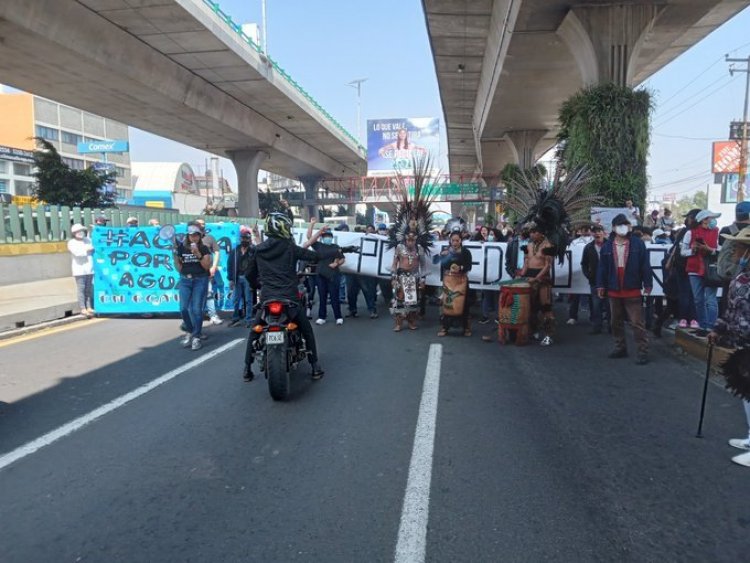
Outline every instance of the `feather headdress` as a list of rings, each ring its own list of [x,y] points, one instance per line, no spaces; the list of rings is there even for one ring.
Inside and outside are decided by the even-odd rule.
[[[397,172],[396,179],[399,192],[399,197],[391,201],[396,207],[394,223],[389,230],[388,248],[392,248],[404,243],[407,235],[414,234],[417,238],[416,243],[428,255],[432,244],[431,232],[433,212],[430,208],[436,194],[435,186],[426,183],[431,177],[432,161],[428,155],[414,156],[413,163],[413,176],[405,177],[401,172]]]
[[[581,193],[588,180],[588,172],[582,167],[567,174],[563,180],[554,186],[546,187],[537,179],[524,172],[507,186],[509,194],[506,198],[506,206],[520,218],[520,223],[539,230],[553,244],[555,254],[562,263],[570,237],[572,224],[583,221],[590,217],[591,206],[601,204],[602,198],[596,195],[585,195]]]

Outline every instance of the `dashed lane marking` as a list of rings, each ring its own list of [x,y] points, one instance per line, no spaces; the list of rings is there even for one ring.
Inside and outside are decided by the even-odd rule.
[[[43,448],[80,429],[84,426],[119,408],[183,373],[205,363],[241,343],[245,339],[236,339],[179,367],[126,394],[121,396],[98,408],[6,454],[0,456],[0,470],[17,461]]]
[[[424,563],[426,554],[426,536],[429,512],[429,502],[438,398],[440,378],[442,351],[442,344],[434,344],[430,346],[413,448],[399,529],[395,557],[395,563]]]

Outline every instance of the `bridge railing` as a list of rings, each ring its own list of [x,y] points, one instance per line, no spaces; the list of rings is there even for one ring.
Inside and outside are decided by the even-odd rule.
[[[233,30],[245,42],[258,53],[262,53],[268,60],[275,71],[279,74],[291,85],[318,111],[341,132],[348,138],[356,144],[361,155],[365,156],[366,150],[354,136],[324,108],[272,58],[251,38],[243,31],[241,25],[237,24],[227,13],[222,10],[218,2],[210,0],[203,0],[205,4],[211,8],[213,12]]]
[[[0,244],[43,242],[56,242],[68,240],[72,236],[71,229],[73,224],[80,223],[89,228],[94,224],[94,219],[103,214],[108,220],[108,225],[116,227],[126,226],[127,217],[137,217],[140,226],[148,225],[149,220],[157,219],[161,225],[183,223],[202,217],[208,222],[217,221],[232,222],[252,226],[259,220],[253,218],[189,215],[167,210],[157,210],[97,209],[61,206],[4,205],[0,203]]]

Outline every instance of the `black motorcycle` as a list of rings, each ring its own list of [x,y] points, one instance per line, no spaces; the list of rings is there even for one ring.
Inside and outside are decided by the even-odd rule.
[[[273,299],[264,301],[260,305],[261,313],[258,322],[254,325],[253,329],[259,336],[254,343],[259,363],[268,381],[269,391],[272,398],[277,401],[287,401],[291,391],[291,374],[296,368],[298,364],[307,358],[308,352],[306,345],[298,326],[292,319],[295,315],[290,313],[291,308],[304,307],[301,303],[283,299]]]

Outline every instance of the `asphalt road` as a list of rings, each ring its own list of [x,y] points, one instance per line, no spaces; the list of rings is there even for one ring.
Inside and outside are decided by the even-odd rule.
[[[5,562],[90,561],[166,561],[359,562],[394,561],[430,345],[439,344],[441,361],[428,495],[424,561],[738,561],[747,558],[750,511],[743,498],[750,493],[750,470],[731,463],[727,438],[742,436],[746,428],[740,403],[714,384],[710,388],[704,439],[694,438],[702,384],[700,363],[674,356],[664,342],[654,346],[652,364],[641,368],[629,360],[608,360],[609,337],[587,335],[587,326],[561,327],[559,343],[551,347],[503,347],[482,342],[478,325],[473,336],[436,338],[436,308],[431,308],[420,330],[392,333],[390,319],[349,318],[341,328],[330,323],[315,329],[326,376],[314,384],[305,365],[299,373],[291,402],[273,403],[263,379],[245,385],[240,377],[244,343],[230,345],[247,331],[213,326],[204,348],[196,353],[179,347],[175,320],[113,319],[77,324],[63,330],[0,344],[0,457],[222,346],[229,349],[0,470],[0,559]]]

